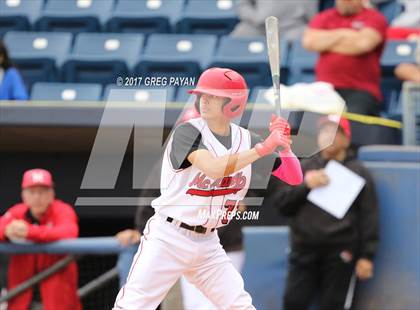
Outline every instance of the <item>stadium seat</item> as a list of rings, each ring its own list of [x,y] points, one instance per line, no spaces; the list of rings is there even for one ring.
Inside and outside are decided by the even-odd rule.
[[[74,34],[81,32],[97,32],[102,30],[102,26],[109,17],[113,8],[114,0],[49,0],[46,4],[45,8],[42,14],[36,25],[37,29],[43,31],[64,31],[71,32]]]
[[[290,85],[299,82],[311,82],[315,81],[315,66],[318,58],[318,54],[313,52],[307,51],[302,45],[300,41],[296,41],[292,43],[291,49],[289,55],[289,75],[288,84]]]
[[[175,88],[170,86],[162,87],[142,86],[138,87],[126,88],[116,87],[115,84],[110,84],[105,88],[103,100],[106,101],[116,101],[141,102],[139,103],[150,102],[162,103],[176,100],[175,99]]]
[[[31,100],[44,100],[51,101],[49,100],[60,101],[97,101],[101,100],[102,86],[99,84],[83,84],[61,83],[34,83],[31,94]]]
[[[396,41],[387,41],[381,60],[382,77],[381,78],[381,87],[384,98],[383,111],[388,114],[392,112],[391,110],[396,110],[399,102],[399,96],[401,89],[401,81],[396,78],[394,72],[396,66],[401,63],[415,63],[415,57],[416,43],[408,41]]]
[[[8,31],[13,31],[11,30],[20,31],[30,30],[32,26],[35,21],[39,16],[41,10],[45,0],[0,0],[0,38]]]
[[[5,43],[9,50],[10,56],[15,64],[17,65],[27,87],[30,88],[34,82],[50,82],[58,80],[58,69],[69,52],[71,47],[72,35],[68,33],[30,32],[8,32],[4,38]]]
[[[358,156],[360,160],[367,162],[402,162],[413,163],[420,162],[420,154],[415,150],[418,150],[418,147],[406,146],[382,145],[373,145],[369,146],[364,146],[358,149]]]
[[[400,1],[394,0],[388,0],[390,1],[385,1],[377,4],[377,8],[387,19],[388,23],[391,23],[393,19],[399,15],[402,12],[403,8],[402,4],[398,2]]]
[[[99,83],[104,85],[114,83],[118,76],[123,77],[127,76],[134,65],[139,59],[143,45],[144,37],[139,34],[120,34],[98,33],[81,33],[76,37],[73,51],[65,63],[62,69],[63,77],[64,81],[78,83]]]
[[[386,1],[382,0],[381,2],[373,1],[373,3],[380,12],[387,18],[388,22],[389,23],[402,12],[403,8],[402,4],[397,0],[388,0]],[[335,6],[335,0],[320,0],[319,3],[319,11],[322,11],[331,8]]]
[[[211,66],[228,67],[238,71],[243,74],[247,82],[249,88],[259,85],[268,86],[272,84],[271,77],[266,48],[266,40],[264,37],[246,38],[234,38],[227,36],[222,37]],[[285,83],[287,71],[286,72],[287,49],[286,42],[282,42],[281,49],[282,64],[284,64],[281,76],[283,82]]]
[[[135,75],[140,76],[156,76],[179,77],[197,78],[202,70],[208,67],[216,46],[217,37],[213,35],[194,35],[172,34],[154,34],[149,37],[141,60],[134,70]],[[187,86],[192,84],[190,83],[187,85],[171,85],[174,86]]]
[[[178,32],[182,33],[201,34],[215,34],[220,35],[229,34],[233,29],[238,21],[238,18],[235,11],[235,4],[233,0],[190,0],[187,4],[179,22],[178,21],[177,28]]]
[[[382,0],[381,2],[373,2],[373,3],[380,12],[387,18],[389,24],[390,23],[391,23],[394,18],[400,14],[403,9],[403,7],[399,1],[397,0],[390,0],[386,1]],[[334,7],[335,4],[335,0],[320,0],[319,3],[319,11],[321,11]]]
[[[107,30],[111,32],[130,32],[150,34],[151,33],[166,33],[171,32],[176,22],[179,18],[185,2],[182,0],[161,1],[151,0],[119,0],[116,5],[116,7],[107,24]]]
[[[391,40],[386,42],[385,48],[381,59],[381,63],[382,69],[393,69],[399,64],[404,62],[415,63],[415,57],[416,43],[411,41],[397,40]]]
[[[319,3],[319,11],[321,11],[334,7],[335,3],[335,0],[320,0]]]

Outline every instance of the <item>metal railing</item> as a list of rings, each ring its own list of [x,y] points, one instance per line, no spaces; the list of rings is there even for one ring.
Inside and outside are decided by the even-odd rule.
[[[95,238],[85,238],[71,239],[48,243],[34,243],[30,242],[8,243],[0,243],[0,253],[13,254],[41,253],[48,254],[68,254],[66,256],[54,264],[30,278],[0,297],[0,304],[5,302],[17,296],[26,290],[41,282],[53,274],[58,272],[72,262],[78,259],[84,255],[92,254],[99,255],[118,254],[128,249],[120,245],[115,237],[97,237]],[[116,267],[114,267],[89,282],[82,287],[78,289],[79,298],[82,298],[101,287],[110,281],[118,277],[118,272]]]

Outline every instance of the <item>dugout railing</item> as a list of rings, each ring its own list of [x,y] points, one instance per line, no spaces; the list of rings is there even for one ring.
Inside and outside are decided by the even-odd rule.
[[[117,255],[125,251],[131,250],[130,248],[121,246],[114,237],[95,237],[93,238],[85,238],[71,239],[48,243],[34,243],[30,242],[10,243],[0,243],[0,254],[12,255],[17,254],[41,253],[46,254],[64,254],[65,256],[60,260],[46,269],[41,271],[18,286],[7,292],[0,297],[0,305],[17,296],[26,290],[36,285],[53,274],[59,271],[70,263],[76,260],[79,262],[89,256],[95,257],[87,262],[88,266],[85,271],[90,274],[89,279],[80,272],[80,265],[79,267],[79,275],[84,278],[83,283],[78,290],[79,297],[84,304],[89,303],[88,309],[98,309],[107,305],[104,300],[96,296],[95,300],[86,301],[91,294],[107,286],[112,281],[115,285],[111,288],[107,288],[108,293],[102,293],[108,295],[108,303],[112,302],[115,297],[118,290],[118,270],[115,263]],[[108,258],[109,264],[103,264],[104,256]],[[115,259],[109,260],[110,255]]]

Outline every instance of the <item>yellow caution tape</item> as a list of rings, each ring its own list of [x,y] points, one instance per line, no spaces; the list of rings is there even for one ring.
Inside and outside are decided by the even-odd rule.
[[[398,121],[383,118],[352,113],[348,112],[343,112],[343,116],[352,121],[356,121],[362,123],[372,125],[379,125],[393,128],[400,129],[402,128],[402,123]]]

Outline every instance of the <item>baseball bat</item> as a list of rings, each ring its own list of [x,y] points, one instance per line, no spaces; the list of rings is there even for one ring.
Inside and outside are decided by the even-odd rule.
[[[278,20],[275,16],[270,16],[265,19],[265,25],[267,45],[267,50],[269,61],[272,78],[275,100],[275,107],[276,113],[279,117],[281,114],[280,89],[280,48],[279,41],[278,24]]]

